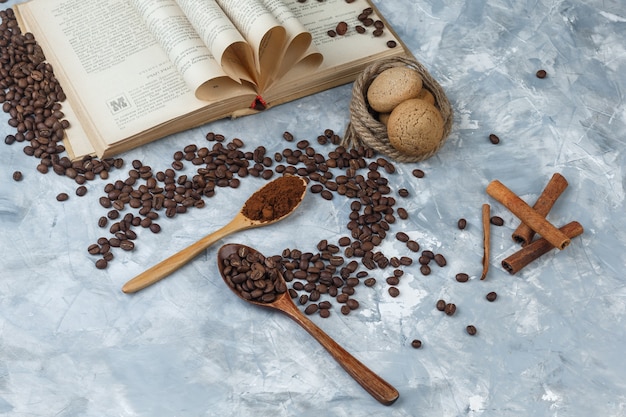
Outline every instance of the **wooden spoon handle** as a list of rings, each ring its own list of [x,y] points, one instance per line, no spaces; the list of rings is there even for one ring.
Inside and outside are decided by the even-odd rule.
[[[231,222],[164,260],[128,281],[123,285],[122,290],[125,293],[134,293],[143,289],[163,279],[184,265],[197,256],[204,250],[217,241],[234,232],[255,226],[249,222],[246,222],[244,216],[238,215]]]
[[[289,303],[282,303],[281,308],[286,314],[299,324],[321,344],[342,367],[351,376],[371,395],[378,401],[385,405],[391,405],[398,399],[399,395],[398,391],[391,385],[371,370],[348,352],[309,319],[289,300]]]

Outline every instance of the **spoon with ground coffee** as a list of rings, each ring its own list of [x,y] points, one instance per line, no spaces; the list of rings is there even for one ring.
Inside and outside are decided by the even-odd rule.
[[[399,396],[398,391],[391,385],[355,358],[302,313],[292,300],[283,277],[280,266],[271,258],[267,258],[259,252],[247,246],[239,244],[226,244],[219,249],[217,258],[218,266],[221,275],[225,282],[237,296],[246,301],[259,306],[275,309],[281,311],[300,325],[321,344],[342,367],[371,395],[382,404],[387,405],[393,404]]]
[[[217,241],[235,232],[272,224],[284,219],[298,207],[303,199],[307,188],[306,179],[296,176],[286,175],[270,182],[259,189],[246,201],[244,205],[234,218],[226,225],[133,278],[124,284],[121,290],[125,293],[134,293],[161,280],[197,256],[204,250]]]

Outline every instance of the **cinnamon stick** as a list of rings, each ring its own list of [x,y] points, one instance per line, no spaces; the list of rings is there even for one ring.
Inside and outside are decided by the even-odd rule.
[[[485,279],[488,272],[490,252],[490,204],[482,204],[482,213],[483,235],[483,258],[482,262],[483,264],[483,268],[482,273],[480,279],[483,280]]]
[[[501,203],[515,215],[524,223],[537,233],[543,237],[555,247],[559,249],[563,249],[569,245],[570,239],[566,235],[553,225],[547,221],[545,217],[538,213],[520,198],[500,182],[495,180],[488,185],[486,190],[489,195]]]
[[[529,264],[554,248],[554,246],[544,238],[540,238],[525,246],[502,261],[503,268],[513,275]],[[561,231],[570,238],[573,238],[583,233],[583,227],[578,222],[574,221],[565,225],[559,229]]]
[[[550,180],[536,201],[532,208],[538,213],[543,216],[546,217],[549,212],[556,201],[566,188],[568,184],[567,180],[559,173],[555,173]],[[512,235],[513,240],[525,246],[531,242],[536,232],[523,222],[522,221]]]

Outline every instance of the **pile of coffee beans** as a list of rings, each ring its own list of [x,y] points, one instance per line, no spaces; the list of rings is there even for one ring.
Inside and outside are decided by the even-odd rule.
[[[64,117],[61,104],[66,98],[64,91],[54,75],[52,66],[46,61],[43,52],[31,33],[22,33],[17,23],[13,9],[0,10],[0,46],[2,50],[0,57],[0,101],[3,111],[9,114],[8,124],[15,129],[15,133],[7,135],[4,140],[6,145],[22,144],[24,154],[39,159],[37,171],[43,175],[51,171],[60,176],[65,176],[76,182],[78,197],[86,194],[85,183],[96,178],[107,178],[110,169],[122,167],[123,163],[121,159],[110,158],[101,161],[95,158],[87,157],[79,161],[71,161],[68,157],[62,141],[69,123]],[[64,202],[69,196],[60,194],[57,199]],[[15,181],[20,181],[23,177],[22,173],[13,176]]]
[[[238,188],[247,176],[270,180],[276,175],[297,175],[307,178],[311,193],[325,200],[344,198],[350,200],[350,212],[345,220],[346,233],[335,241],[321,240],[313,250],[286,248],[282,253],[251,261],[263,266],[262,278],[264,283],[233,283],[244,297],[268,302],[279,293],[287,291],[306,313],[329,317],[334,301],[340,305],[339,311],[345,315],[361,307],[356,294],[359,287],[376,288],[380,281],[375,276],[387,275],[384,280],[390,297],[400,297],[399,285],[405,270],[416,261],[423,276],[431,274],[431,265],[447,266],[445,255],[426,249],[404,232],[394,233],[396,239],[405,244],[406,252],[398,256],[388,256],[379,249],[397,221],[407,219],[410,213],[398,204],[397,198],[410,198],[410,190],[399,189],[396,196],[388,178],[396,173],[395,164],[364,147],[350,149],[340,146],[341,138],[331,129],[325,129],[317,138],[317,145],[332,148],[325,152],[319,152],[309,140],[297,140],[292,132],[283,132],[282,137],[288,145],[282,151],[271,154],[262,145],[246,151],[244,141],[238,138],[228,140],[221,134],[210,132],[206,134],[204,145],[190,144],[173,153],[169,167],[152,168],[138,160],[132,161],[126,178],[108,182],[110,170],[123,168],[126,164],[122,158],[97,159],[89,156],[74,162],[67,156],[62,140],[69,123],[64,118],[61,105],[66,97],[32,34],[21,34],[12,9],[0,11],[0,46],[0,100],[15,132],[5,138],[6,145],[23,144],[24,154],[40,159],[36,170],[43,175],[52,172],[76,182],[76,196],[87,196],[86,182],[97,180],[106,182],[98,199],[103,211],[96,225],[109,233],[87,247],[88,254],[94,255],[96,268],[105,269],[114,258],[114,250],[134,251],[140,228],[159,234],[161,217],[172,218],[205,206],[207,198],[212,198],[220,188]],[[456,311],[456,305],[440,300],[436,307],[451,317]],[[364,9],[358,19],[364,27],[370,24],[372,9]],[[238,253],[239,263],[250,263],[249,254]],[[285,277],[286,289],[276,284],[277,273]],[[425,172],[415,168],[411,174],[416,178],[424,178]],[[71,197],[66,193],[59,193],[56,200],[64,201]],[[24,174],[15,170],[13,180],[21,181]],[[456,275],[458,281],[465,282],[466,273]],[[258,284],[273,291],[255,291]],[[462,230],[467,223],[462,218],[457,224]],[[495,293],[488,293],[487,300],[495,301]],[[371,25],[378,30],[384,29],[373,20]],[[185,173],[190,165],[196,172]],[[394,268],[390,274],[383,273],[389,267]],[[230,265],[232,271],[244,272]]]
[[[265,303],[270,303],[276,300],[279,295],[287,292],[287,288],[279,268],[274,259],[267,258],[257,251],[251,251],[248,247],[242,246],[236,251],[232,253],[225,259],[221,260],[222,264],[222,272],[226,281],[229,286],[240,294],[245,299]]]

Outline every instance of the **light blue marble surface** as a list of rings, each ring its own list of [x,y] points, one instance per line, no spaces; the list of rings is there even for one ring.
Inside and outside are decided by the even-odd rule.
[[[37,159],[24,156],[20,146],[0,144],[0,416],[347,416],[626,416],[626,321],[624,179],[626,124],[626,11],[622,0],[516,1],[378,0],[379,7],[415,55],[443,85],[455,111],[454,129],[438,155],[420,164],[398,164],[391,187],[412,189],[411,198],[400,203],[410,211],[410,219],[393,226],[449,258],[447,266],[424,278],[414,266],[405,271],[398,298],[390,298],[383,283],[389,271],[377,271],[380,284],[372,289],[357,287],[360,309],[344,317],[335,302],[330,319],[312,319],[339,343],[397,388],[401,397],[391,408],[380,405],[349,377],[309,335],[284,316],[249,306],[236,299],[218,278],[215,258],[219,243],[161,283],[132,296],[120,292],[123,282],[224,224],[263,181],[245,180],[239,190],[221,190],[204,208],[161,222],[162,234],[140,233],[135,252],[119,252],[107,270],[97,270],[85,249],[103,233],[96,220],[106,212],[98,203],[104,181],[91,182],[85,198],[74,196],[75,184],[66,178],[36,172]],[[122,155],[128,163],[136,158],[157,169],[166,169],[174,152],[190,143],[202,143],[208,130],[243,139],[250,149],[263,143],[272,153],[285,145],[280,135],[288,129],[299,139],[314,139],[327,127],[342,133],[347,121],[351,86],[343,86],[243,119],[222,121],[168,138]],[[498,264],[517,248],[509,236],[517,224],[515,217],[484,193],[487,183],[497,178],[531,204],[555,171],[564,175],[570,184],[547,218],[559,225],[577,219],[586,229],[565,251],[549,253],[512,278]],[[346,233],[347,205],[339,198],[330,203],[309,194],[296,214],[270,228],[252,230],[222,240],[249,244],[270,255],[288,247],[312,250],[320,239],[335,240]],[[493,230],[491,270],[486,281],[479,281],[482,252],[480,206],[487,201],[506,224]],[[433,307],[439,297],[455,302],[459,311],[448,318]],[[381,248],[390,256],[406,254],[401,244],[390,237]],[[452,278],[460,270],[472,274],[470,282],[461,285]],[[462,232],[454,226],[459,217],[467,218],[470,226]],[[464,331],[466,324],[475,324],[479,333],[471,338]],[[491,132],[499,135],[502,143],[494,147],[486,138]],[[418,166],[427,176],[419,180],[409,174]],[[2,138],[12,131],[1,114]],[[72,195],[64,204],[54,199],[61,191]],[[493,304],[483,298],[491,290],[500,295]],[[22,183],[10,179],[17,169],[25,173]],[[425,344],[418,351],[409,345],[415,337]],[[534,77],[538,68],[548,71],[545,80]],[[124,178],[126,169],[112,172],[111,179]]]

